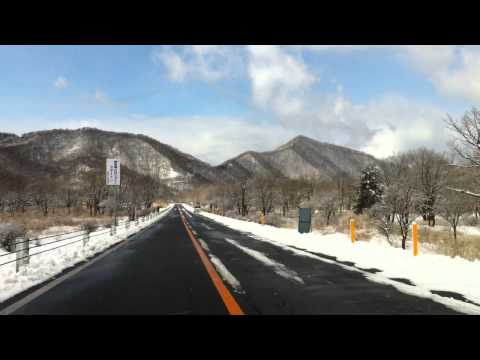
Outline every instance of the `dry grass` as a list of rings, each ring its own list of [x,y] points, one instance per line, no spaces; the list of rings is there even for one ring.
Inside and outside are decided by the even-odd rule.
[[[27,209],[24,213],[18,212],[11,216],[10,214],[0,213],[0,223],[15,223],[23,226],[31,233],[37,233],[54,226],[72,226],[76,227],[88,222],[94,222],[100,226],[105,225],[111,222],[111,217],[108,215],[99,215],[95,217],[91,217],[87,209],[72,209],[71,215],[67,215],[65,209],[55,209],[55,212],[48,215],[49,216],[43,216],[37,209]]]
[[[348,234],[350,233],[350,219],[355,219],[355,231],[356,239],[360,241],[367,241],[371,239],[375,234],[375,228],[368,216],[364,214],[360,215],[356,215],[351,211],[344,211],[341,215],[337,217],[335,227],[337,232]]]
[[[437,230],[430,228],[427,226],[422,226],[419,232],[419,241],[433,245],[438,253],[449,256],[458,256],[470,260],[480,259],[480,236],[463,234],[459,231],[457,234],[457,240],[455,241],[453,237],[453,232],[449,230]]]

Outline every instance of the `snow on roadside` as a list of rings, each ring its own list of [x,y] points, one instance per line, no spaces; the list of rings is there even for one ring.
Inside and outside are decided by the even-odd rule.
[[[211,261],[218,272],[223,279],[225,281],[231,285],[234,290],[238,293],[246,293],[242,288],[240,283],[230,271],[226,267],[221,261],[218,257],[212,254],[207,244],[200,238],[198,238],[202,248],[206,251]]]
[[[443,255],[422,253],[421,245],[419,257],[414,257],[410,251],[392,247],[380,238],[367,242],[359,241],[352,245],[348,235],[340,233],[322,235],[316,232],[301,234],[294,229],[277,228],[272,226],[243,221],[209,213],[203,211],[201,215],[234,229],[253,234],[256,239],[270,242],[277,245],[292,246],[312,252],[333,256],[342,261],[350,261],[360,268],[375,268],[381,270],[381,272],[368,277],[375,281],[393,282],[387,278],[406,278],[416,285],[416,288],[406,285],[393,285],[402,291],[417,291],[419,296],[427,296],[439,302],[453,304],[458,307],[468,308],[470,313],[475,312],[472,305],[444,298],[429,293],[430,290],[437,290],[455,292],[464,295],[467,299],[480,304],[480,261],[469,261],[459,257],[453,258]],[[187,210],[192,211],[192,206],[182,204]]]
[[[159,211],[163,211],[159,216],[147,221],[139,222],[139,226],[136,228],[132,222],[128,230],[124,227],[118,227],[116,235],[110,236],[109,229],[102,228],[90,234],[91,237],[87,245],[83,248],[83,238],[78,236],[81,232],[64,235],[60,234],[54,237],[39,241],[43,245],[35,249],[37,245],[37,241],[32,241],[30,252],[31,257],[28,265],[16,273],[15,253],[11,254],[0,248],[0,264],[12,261],[12,263],[0,266],[0,303],[11,297],[56,275],[79,262],[87,259],[115,244],[123,240],[129,236],[148,226],[167,214],[174,205],[172,204],[167,207]],[[47,251],[45,250],[53,250],[34,256],[33,255],[38,252]],[[53,249],[59,246],[63,246],[54,250]]]
[[[240,282],[236,279],[221,261],[219,258],[212,254],[209,254],[210,259],[221,276],[225,281],[231,285],[234,290],[238,293],[245,293],[241,286]]]
[[[462,233],[466,235],[480,236],[480,228],[472,226],[459,226],[457,230],[457,231]]]
[[[294,270],[288,269],[285,265],[278,262],[268,257],[264,254],[256,250],[245,247],[241,245],[237,242],[233,240],[226,238],[225,240],[231,244],[238,248],[246,254],[251,256],[267,266],[271,267],[277,274],[287,279],[295,281],[299,283],[304,284],[303,280]]]

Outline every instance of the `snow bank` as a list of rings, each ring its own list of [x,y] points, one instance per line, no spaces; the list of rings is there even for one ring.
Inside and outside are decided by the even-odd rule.
[[[462,233],[466,235],[480,236],[480,228],[472,226],[459,226],[457,230],[457,231]]]
[[[367,277],[375,281],[390,283],[389,278],[406,278],[416,285],[415,288],[407,285],[396,286],[399,290],[407,292],[415,292],[420,296],[427,296],[437,301],[445,303],[444,299],[436,295],[431,295],[429,290],[439,290],[460,293],[473,302],[480,304],[480,262],[434,254],[422,254],[422,247],[420,243],[420,256],[414,257],[411,251],[393,247],[381,238],[375,238],[368,242],[360,241],[352,244],[348,235],[340,233],[324,235],[315,232],[303,234],[298,233],[296,229],[277,228],[252,222],[247,222],[209,213],[203,211],[201,215],[234,229],[252,234],[256,238],[263,241],[268,241],[278,246],[292,246],[312,252],[335,256],[338,260],[354,262],[356,267],[365,269],[376,268],[382,272]],[[187,210],[192,211],[192,206],[182,204]],[[458,305],[459,301],[451,300],[451,304]],[[473,305],[465,304],[471,311]]]
[[[83,234],[83,231],[67,234],[61,234],[53,237],[31,242],[30,256],[31,256],[29,264],[17,273],[15,261],[6,265],[0,266],[0,303],[11,297],[56,275],[79,262],[87,259],[115,244],[125,239],[129,236],[150,225],[161,217],[165,216],[174,205],[172,204],[167,207],[160,210],[162,212],[150,220],[140,222],[137,228],[132,221],[128,230],[124,227],[117,228],[117,234],[111,237],[109,229],[101,228],[90,234],[91,238],[85,248],[83,245],[82,237],[77,235]],[[10,254],[0,248],[0,264],[16,259],[16,254]],[[33,255],[38,252],[42,252],[47,250],[53,250],[34,256]],[[41,244],[49,244],[39,247],[34,247]],[[59,246],[63,246],[54,250],[53,249]]]

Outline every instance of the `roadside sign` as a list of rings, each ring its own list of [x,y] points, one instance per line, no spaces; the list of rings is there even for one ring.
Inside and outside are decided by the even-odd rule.
[[[120,185],[120,159],[107,159],[106,164],[106,185]]]

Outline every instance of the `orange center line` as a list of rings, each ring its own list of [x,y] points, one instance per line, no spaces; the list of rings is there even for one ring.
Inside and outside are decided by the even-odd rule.
[[[233,296],[224,284],[223,282],[201,247],[195,237],[189,229],[186,220],[182,214],[181,218],[187,232],[196,250],[212,281],[224,303],[230,315],[245,315],[243,311]]]

